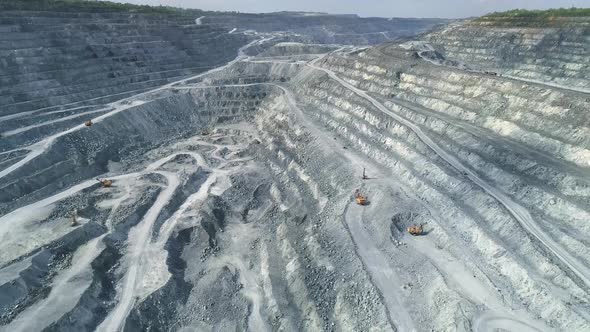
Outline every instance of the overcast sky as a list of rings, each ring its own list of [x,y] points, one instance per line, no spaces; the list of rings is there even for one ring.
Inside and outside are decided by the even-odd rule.
[[[212,10],[250,12],[297,11],[317,11],[335,13],[357,14],[361,16],[398,17],[434,17],[459,18],[482,15],[489,12],[520,8],[535,9],[565,7],[590,7],[590,0],[111,0],[121,2],[128,2],[138,4],[161,5],[168,5],[178,7]]]

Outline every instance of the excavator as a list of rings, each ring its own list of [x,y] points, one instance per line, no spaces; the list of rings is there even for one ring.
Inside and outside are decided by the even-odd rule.
[[[102,187],[107,188],[112,186],[112,180],[104,179],[100,180],[102,179],[97,178],[96,180],[100,183]]]
[[[417,225],[415,224],[408,227],[407,230],[408,233],[414,236],[418,236],[423,234],[424,230],[423,228],[423,224]]]
[[[88,120],[84,122],[84,125],[88,127],[92,126],[92,124],[93,124],[91,120]]]
[[[356,204],[361,205],[367,205],[368,200],[366,199],[368,198],[360,194],[360,190],[359,192],[358,188],[355,192],[354,196]]]

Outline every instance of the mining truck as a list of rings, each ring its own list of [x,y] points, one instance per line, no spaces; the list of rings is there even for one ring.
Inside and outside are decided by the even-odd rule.
[[[359,190],[357,189],[354,196],[356,204],[361,205],[366,205],[367,203],[367,197],[364,196],[360,194]]]

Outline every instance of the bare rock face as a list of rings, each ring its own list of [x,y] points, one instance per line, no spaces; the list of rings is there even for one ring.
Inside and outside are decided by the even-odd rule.
[[[210,26],[187,25],[184,16],[157,16],[145,14],[104,13],[100,14],[8,11],[2,11],[0,22],[4,28],[3,38],[0,42],[0,88],[0,114],[5,116],[42,109],[47,113],[76,108],[91,112],[94,106],[121,99],[223,64],[234,58],[238,48],[246,42],[247,37],[239,34],[230,35],[222,29]],[[3,124],[2,130],[19,124]]]
[[[590,46],[587,39],[590,34],[590,20],[586,17],[575,17],[573,18],[557,18],[552,21],[539,22],[490,20],[482,19],[464,24],[452,25],[427,36],[427,40],[448,57],[469,63],[483,69],[532,81],[540,81],[590,91],[589,79],[590,71]]]
[[[583,26],[547,27],[533,49],[525,39],[501,32],[511,28],[474,22],[450,26],[419,37],[370,47],[339,45],[338,38],[322,40],[312,29],[302,34],[299,25],[319,20],[318,14],[280,13],[267,16],[230,13],[183,12],[164,14],[119,12],[79,13],[14,11],[1,13],[3,58],[0,154],[0,331],[552,331],[586,331],[590,304],[590,227],[590,134],[587,112],[590,104],[584,68],[548,63],[534,67],[535,79],[507,73],[533,58],[545,61],[552,54],[564,61],[576,52],[551,44],[563,28],[578,32],[577,39],[587,38]],[[387,23],[354,16],[323,16],[341,31],[366,31]],[[510,43],[524,55],[517,61],[493,61],[507,51],[503,44]],[[411,226],[422,226],[417,237],[407,233]],[[355,201],[355,192],[366,198],[362,206]],[[579,48],[576,57],[588,57],[587,49]],[[31,49],[28,38],[45,45]],[[351,27],[350,22],[365,22],[369,27]],[[173,62],[176,69],[160,67]],[[429,20],[414,24],[432,26]]]

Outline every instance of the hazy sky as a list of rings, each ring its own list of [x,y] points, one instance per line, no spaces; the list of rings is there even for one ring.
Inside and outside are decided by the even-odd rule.
[[[590,7],[590,0],[111,0],[121,2],[128,2],[138,4],[161,5],[168,5],[178,7],[214,10],[249,12],[295,11],[319,11],[333,13],[339,13],[358,14],[362,16],[401,17],[435,17],[458,18],[481,15],[489,12],[520,8],[531,9],[565,7]]]

